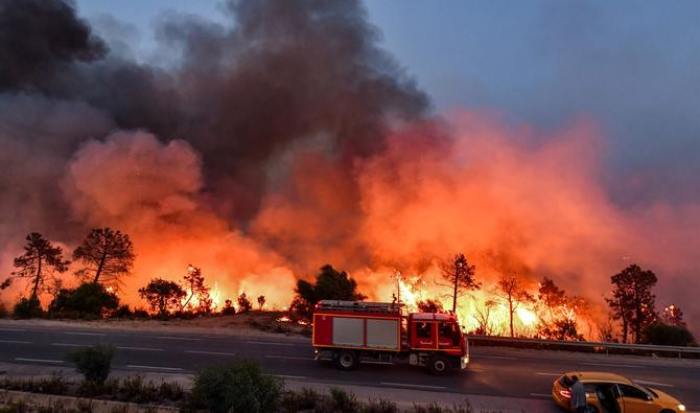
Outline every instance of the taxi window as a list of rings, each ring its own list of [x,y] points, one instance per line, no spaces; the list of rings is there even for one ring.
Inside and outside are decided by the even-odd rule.
[[[621,393],[623,397],[627,397],[636,399],[647,400],[649,396],[646,392],[636,387],[628,385],[620,384],[618,386]]]

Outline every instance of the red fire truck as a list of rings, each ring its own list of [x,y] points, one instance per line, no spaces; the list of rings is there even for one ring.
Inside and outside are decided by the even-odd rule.
[[[316,305],[313,317],[313,330],[312,341],[315,352],[315,358],[320,361],[332,361],[341,370],[351,370],[357,368],[360,363],[379,364],[392,364],[403,363],[426,367],[432,374],[443,374],[453,369],[465,369],[469,361],[469,350],[467,338],[462,334],[457,318],[453,314],[441,313],[417,313],[403,314],[401,305],[390,303],[351,301],[322,300]]]

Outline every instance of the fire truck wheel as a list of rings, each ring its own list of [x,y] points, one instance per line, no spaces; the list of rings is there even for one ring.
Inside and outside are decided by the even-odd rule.
[[[448,358],[442,355],[434,355],[430,360],[428,366],[430,372],[435,375],[444,375],[449,371],[450,367],[450,363]]]
[[[338,355],[336,361],[337,367],[342,370],[352,370],[356,369],[359,365],[359,359],[357,353],[353,351],[341,351]]]

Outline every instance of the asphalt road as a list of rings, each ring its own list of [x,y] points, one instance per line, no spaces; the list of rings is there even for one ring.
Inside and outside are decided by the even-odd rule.
[[[57,326],[38,326],[8,323],[0,325],[0,362],[6,363],[48,366],[70,366],[65,360],[66,353],[74,349],[99,343],[109,343],[117,347],[114,363],[114,369],[138,372],[191,373],[202,367],[219,363],[235,357],[243,357],[258,360],[265,371],[291,380],[339,385],[353,385],[421,391],[457,393],[461,394],[548,400],[554,378],[566,371],[605,371],[618,373],[671,394],[687,405],[691,411],[700,411],[700,362],[627,356],[609,356],[567,352],[520,350],[496,347],[471,347],[472,362],[466,371],[442,377],[430,376],[421,369],[409,366],[362,365],[357,371],[344,372],[316,363],[308,340],[302,338],[233,336],[202,333],[104,329]]]

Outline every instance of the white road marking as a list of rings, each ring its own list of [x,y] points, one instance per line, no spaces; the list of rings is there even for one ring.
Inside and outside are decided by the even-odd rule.
[[[296,360],[300,360],[309,361],[314,360],[314,358],[310,357],[288,356],[266,355],[265,358],[274,359]]]
[[[530,396],[537,397],[544,397],[549,398],[553,396],[551,394],[541,393],[530,393]]]
[[[186,350],[185,353],[196,354],[212,355],[231,356],[237,356],[237,353],[223,352],[208,351],[190,350]]]
[[[84,344],[64,343],[52,343],[51,346],[68,347],[89,347],[92,345],[88,344]]]
[[[157,339],[172,340],[191,341],[201,341],[201,339],[199,338],[178,337],[171,336],[159,336],[161,337],[156,337]]]
[[[294,344],[286,343],[267,342],[253,341],[249,341],[246,343],[250,344],[265,345],[285,346],[294,346]]]
[[[421,385],[405,383],[385,382],[380,382],[380,385],[391,386],[395,386],[406,387],[422,389],[444,389],[447,387],[441,386],[437,386]]]
[[[645,368],[645,366],[636,365],[616,364],[593,363],[592,363],[579,363],[583,365],[594,366],[611,367],[632,368]]]
[[[28,341],[12,340],[0,340],[0,343],[9,344],[33,344],[33,343]]]
[[[104,336],[107,334],[103,333],[99,333],[81,332],[64,332],[64,334],[68,335],[87,336]]]
[[[643,380],[637,379],[633,379],[634,382],[641,384],[653,386],[666,387],[675,387],[674,385],[656,382]]]
[[[61,364],[65,362],[61,360],[42,359],[26,358],[15,358],[16,361],[35,362],[42,363]]]
[[[559,373],[543,372],[537,372],[534,374],[542,376],[559,376],[563,373]]]
[[[147,351],[160,352],[165,350],[163,349],[157,348],[139,347],[121,346],[117,346],[116,348],[121,350],[140,351]]]
[[[151,369],[158,370],[177,371],[181,371],[184,369],[180,368],[169,367],[153,366],[133,365],[128,365],[125,367],[135,369]]]

